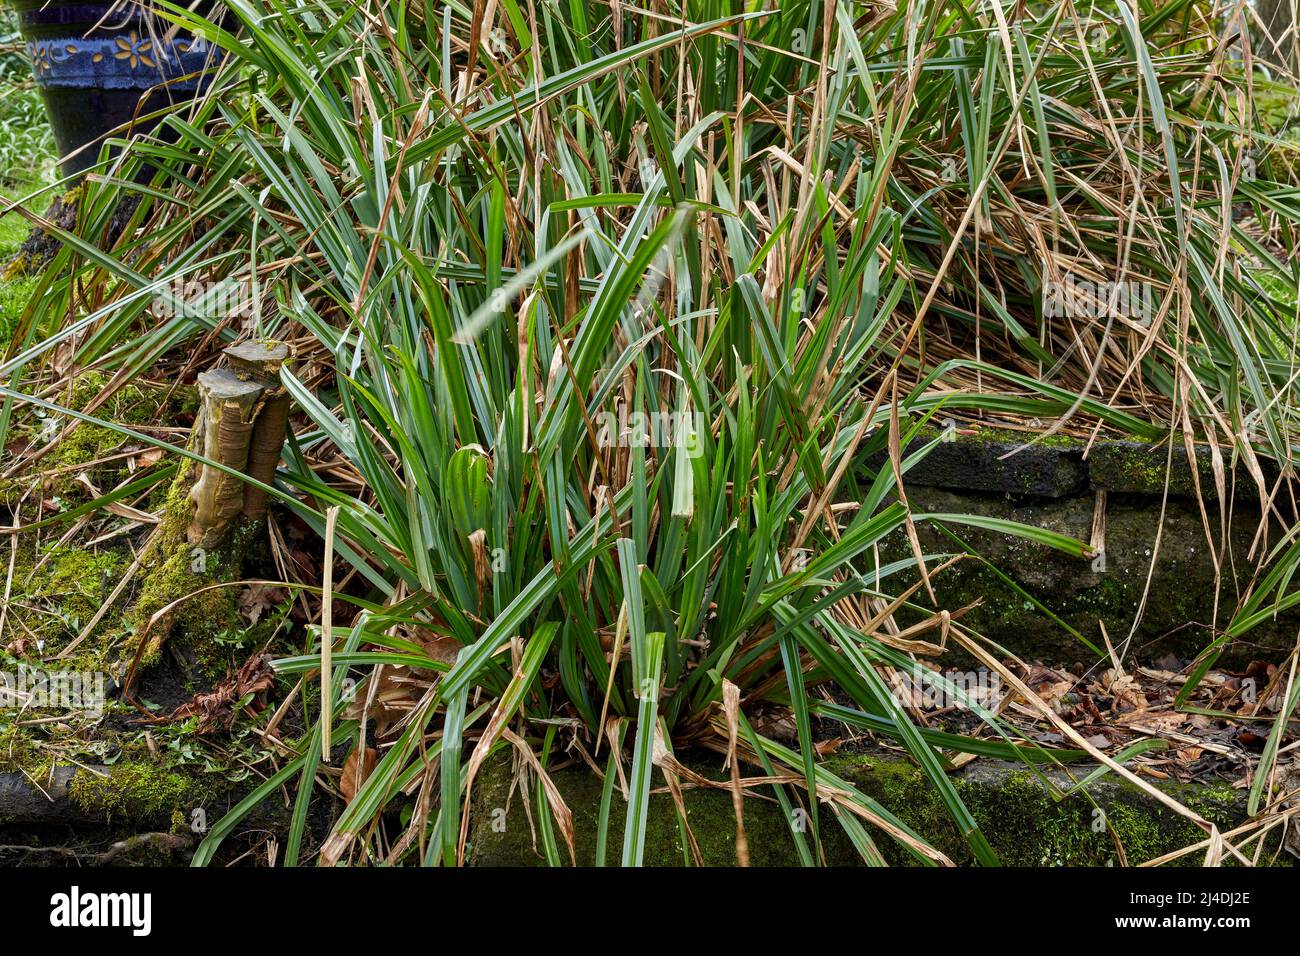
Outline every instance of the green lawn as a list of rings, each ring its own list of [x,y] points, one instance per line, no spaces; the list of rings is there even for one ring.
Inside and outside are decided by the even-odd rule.
[[[12,11],[0,11],[0,197],[11,202],[19,201],[51,181],[55,173],[55,156],[53,142],[39,97],[35,89],[24,47],[18,35]],[[5,278],[0,275],[0,347],[6,344],[35,283],[30,277]],[[0,269],[9,263],[29,233],[29,224],[19,214],[0,215]],[[37,202],[41,211],[49,202],[46,194]]]

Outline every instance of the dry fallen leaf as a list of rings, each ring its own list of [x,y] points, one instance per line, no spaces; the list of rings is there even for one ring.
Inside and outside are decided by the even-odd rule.
[[[265,694],[274,684],[275,677],[268,656],[259,654],[251,657],[232,675],[228,675],[210,691],[197,694],[189,701],[164,718],[154,718],[158,722],[178,720],[193,716],[199,719],[194,733],[203,734],[219,729],[231,729],[241,703],[248,697],[247,706],[254,714],[261,710]]]
[[[435,634],[429,631],[424,631],[417,635],[426,654],[434,660],[449,665],[454,665],[458,654],[464,645],[452,637]]]
[[[1121,711],[1134,710],[1146,710],[1149,706],[1149,702],[1135,678],[1113,668],[1109,668],[1102,674],[1099,684],[1100,690],[1111,697],[1114,709]]]
[[[78,483],[84,486],[89,492],[92,498],[98,498],[102,496],[102,492],[91,480],[85,472],[79,472],[73,479]]]
[[[409,713],[430,686],[430,680],[426,672],[414,670],[404,666],[395,665],[380,667],[373,690],[368,685],[351,699],[347,711],[348,718],[360,720],[369,703],[369,709],[365,716],[375,721],[375,732],[381,738],[385,737],[390,729]]]
[[[1187,715],[1174,711],[1157,712],[1143,711],[1131,711],[1120,715],[1115,719],[1115,723],[1120,726],[1135,726],[1139,725],[1142,732],[1156,735],[1178,731],[1188,723]]]
[[[266,611],[283,601],[287,592],[281,588],[256,581],[242,589],[238,598],[238,609],[245,622],[251,626],[256,625]]]
[[[1054,708],[1058,707],[1063,697],[1069,693],[1074,685],[1069,679],[1050,683],[1036,689],[1037,693],[1042,700]]]
[[[768,708],[751,717],[751,724],[760,734],[782,742],[793,742],[798,740],[798,730],[792,712],[787,709]]]
[[[377,762],[378,750],[368,747],[363,749],[354,749],[346,759],[341,772],[339,787],[346,802],[350,804],[355,797],[358,790],[373,771]]]
[[[152,466],[161,460],[163,456],[163,449],[155,447],[151,447],[134,456],[131,463],[134,468],[143,468]]]
[[[136,522],[147,524],[156,524],[160,522],[160,518],[152,513],[133,508],[120,502],[110,502],[104,506],[106,510],[115,515]]]

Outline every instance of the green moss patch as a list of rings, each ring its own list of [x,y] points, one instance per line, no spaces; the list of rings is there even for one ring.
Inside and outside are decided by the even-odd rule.
[[[174,813],[183,811],[192,801],[192,782],[183,775],[141,762],[128,762],[109,768],[107,778],[94,773],[80,772],[74,777],[69,789],[70,797],[77,806],[90,813],[101,814],[110,822],[116,819],[140,823],[149,823],[162,819],[170,820]]]
[[[1084,791],[1065,796],[1072,783],[1060,770],[1041,776],[1021,767],[981,760],[951,779],[1004,866],[1111,866],[1120,863],[1120,845],[1128,864],[1137,864],[1199,842],[1205,836],[1195,824],[1169,810],[1138,789],[1109,777],[1095,782]],[[916,767],[901,758],[845,756],[828,759],[827,766],[901,819],[957,864],[971,864],[973,857],[937,792]],[[541,865],[547,862],[535,826],[543,810],[534,792],[509,794],[510,773],[507,761],[496,761],[487,767],[475,786],[469,857],[475,865]],[[706,865],[735,865],[736,823],[728,790],[688,789],[684,795],[688,820]],[[744,821],[752,866],[799,865],[790,829],[768,787],[744,802]],[[578,865],[595,863],[601,783],[589,770],[572,766],[552,775],[573,815]],[[684,866],[692,858],[671,797],[662,791],[651,796],[645,863],[659,866]],[[1175,797],[1223,829],[1241,820],[1244,814],[1238,794],[1224,785],[1167,786]],[[838,866],[860,862],[830,806],[818,808],[825,862]],[[615,788],[611,809],[606,864],[618,863],[626,804]],[[866,826],[888,861],[899,866],[917,862],[912,855],[880,830]],[[721,778],[720,761],[706,759],[693,769],[715,779]],[[1178,862],[1196,866],[1202,857],[1191,853]],[[1290,858],[1270,855],[1265,862],[1287,864]],[[811,838],[811,817],[801,820]],[[532,826],[522,802],[530,802]],[[656,774],[655,787],[662,789],[664,780]]]
[[[240,627],[236,588],[210,586],[239,580],[243,558],[257,529],[239,528],[220,549],[206,550],[191,546],[185,534],[193,514],[193,503],[189,500],[190,466],[183,466],[170,486],[163,509],[163,520],[142,559],[141,586],[126,618],[138,638],[147,642],[141,661],[147,666],[156,660],[164,641],[173,637],[184,641],[216,676],[228,663],[219,646],[220,638],[232,627]]]

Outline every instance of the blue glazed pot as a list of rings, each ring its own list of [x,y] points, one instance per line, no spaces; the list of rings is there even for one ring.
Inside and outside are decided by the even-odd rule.
[[[62,168],[65,175],[76,175],[97,161],[100,149],[94,144],[73,156],[68,155],[143,115],[176,103],[191,100],[208,84],[217,53],[201,38],[178,30],[170,40],[158,38],[171,30],[173,25],[159,21],[151,32],[146,16],[137,6],[115,11],[113,2],[76,2],[72,0],[12,0],[60,154],[65,157]],[[131,129],[136,133],[147,133],[154,124],[137,122]]]

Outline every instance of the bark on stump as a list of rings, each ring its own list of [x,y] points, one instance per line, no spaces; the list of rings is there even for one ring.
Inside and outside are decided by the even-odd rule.
[[[210,370],[198,376],[200,409],[195,431],[198,448],[205,457],[219,463],[237,474],[200,464],[190,495],[195,510],[186,535],[191,545],[208,550],[222,544],[237,517],[256,521],[266,513],[267,493],[236,476],[242,474],[268,485],[273,481],[287,429],[289,397],[279,382],[279,372],[289,354],[287,346],[275,343],[247,342],[224,350],[230,367]]]

